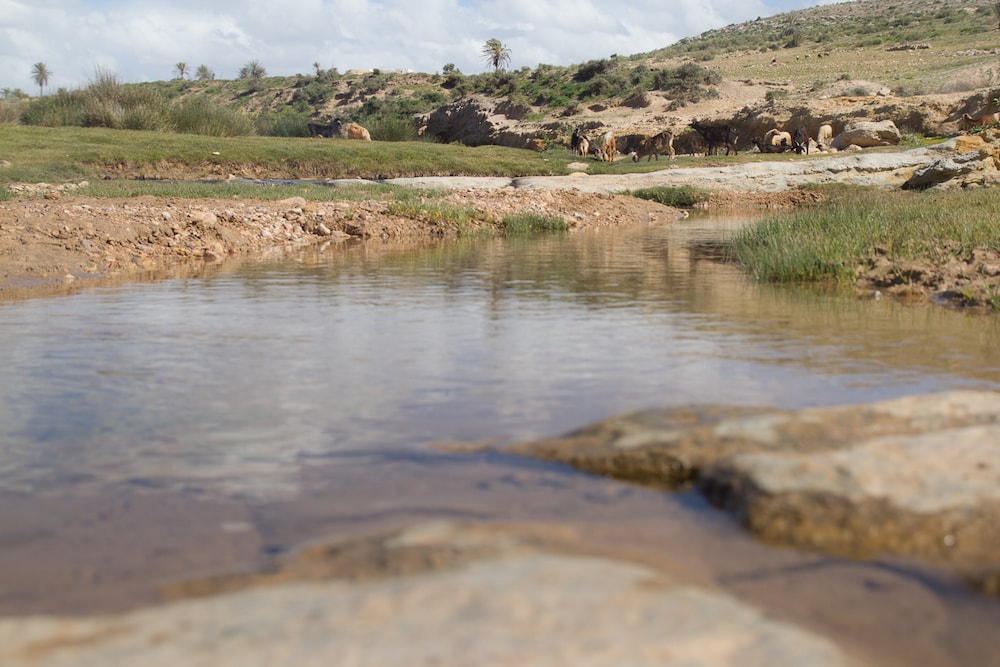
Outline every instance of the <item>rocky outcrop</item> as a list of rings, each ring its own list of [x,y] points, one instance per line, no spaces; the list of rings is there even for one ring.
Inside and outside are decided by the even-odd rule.
[[[933,187],[968,187],[974,185],[993,185],[1000,181],[1000,173],[997,168],[998,143],[1000,145],[1000,134],[997,130],[989,129],[979,135],[958,137],[950,142],[953,152],[917,170],[903,185],[904,189],[925,189]]]
[[[843,150],[852,146],[863,148],[897,145],[901,142],[901,134],[893,121],[889,120],[882,121],[860,121],[847,124],[842,132],[833,139],[832,147],[837,150]]]
[[[603,421],[562,437],[514,445],[509,451],[567,463],[588,472],[668,488],[695,486],[713,503],[738,515],[755,534],[767,540],[861,558],[885,553],[920,558],[952,566],[979,588],[992,593],[1000,580],[1000,410],[1000,393],[960,391],[951,393],[905,398],[867,405],[809,409],[796,412],[767,409],[705,407],[646,411]]]
[[[493,145],[539,150],[545,146],[545,142],[555,137],[554,132],[546,132],[540,129],[517,129],[517,122],[526,115],[528,108],[505,100],[493,101],[482,99],[464,99],[436,110],[428,115],[423,124],[423,135],[433,137],[440,143],[460,143],[470,146]]]

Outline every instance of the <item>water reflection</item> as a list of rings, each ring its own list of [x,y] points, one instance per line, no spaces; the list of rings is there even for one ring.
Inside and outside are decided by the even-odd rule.
[[[248,262],[207,277],[89,290],[65,297],[10,303],[0,310],[0,360],[6,380],[0,388],[0,484],[34,493],[113,483],[261,498],[287,497],[297,492],[301,465],[347,452],[422,448],[434,440],[517,439],[564,431],[607,415],[653,405],[699,402],[797,406],[853,402],[958,386],[996,388],[997,319],[754,284],[711,252],[720,237],[743,220],[691,219],[674,224],[534,239],[476,240],[417,248],[344,244],[305,252],[289,260]]]

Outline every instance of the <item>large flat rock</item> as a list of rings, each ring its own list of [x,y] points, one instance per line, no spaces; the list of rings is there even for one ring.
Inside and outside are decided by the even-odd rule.
[[[39,666],[107,667],[117,665],[216,667],[258,665],[413,667],[436,665],[600,666],[769,667],[776,665],[823,667],[861,664],[825,637],[773,618],[726,594],[676,581],[647,567],[593,557],[561,555],[534,548],[507,532],[429,523],[372,542],[319,548],[325,558],[307,553],[299,564],[268,577],[241,581],[242,590],[191,599],[122,615],[78,619],[43,617],[0,620],[0,663],[6,667]],[[337,562],[332,574],[317,562]]]
[[[508,451],[566,463],[593,473],[668,488],[695,485],[714,503],[735,513],[758,535],[772,541],[858,557],[888,554],[919,557],[958,568],[977,586],[996,593],[1000,568],[1000,393],[959,391],[897,399],[877,403],[788,411],[761,408],[705,406],[644,411],[599,422],[564,436],[514,445]]]

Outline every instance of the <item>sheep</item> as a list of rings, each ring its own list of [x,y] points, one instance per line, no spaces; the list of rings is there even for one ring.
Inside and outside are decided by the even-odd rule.
[[[332,125],[335,132],[343,138],[356,140],[371,141],[371,137],[369,131],[359,124],[352,122],[343,125],[340,119],[335,119]]]
[[[754,142],[761,153],[780,153],[790,149],[792,145],[792,136],[787,132],[775,129],[771,129],[761,138],[755,139]]]
[[[832,143],[833,137],[833,127],[829,124],[822,124],[818,129],[816,142],[818,147],[821,149],[828,149]]]

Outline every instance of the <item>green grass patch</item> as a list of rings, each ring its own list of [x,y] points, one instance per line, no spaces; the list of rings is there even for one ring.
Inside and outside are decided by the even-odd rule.
[[[501,224],[508,235],[528,235],[558,231],[565,231],[569,229],[569,224],[562,218],[558,216],[545,215],[533,213],[519,213],[505,216]]]
[[[309,201],[362,201],[369,200],[388,201],[403,200],[418,196],[430,197],[442,195],[426,190],[414,190],[405,187],[375,184],[362,184],[346,186],[328,187],[316,184],[279,182],[269,183],[230,181],[196,182],[178,181],[105,180],[92,182],[87,187],[77,192],[99,198],[127,198],[143,196],[171,197],[185,199],[239,199],[271,201],[300,197]]]
[[[706,199],[706,193],[690,186],[673,187],[669,186],[662,186],[630,191],[626,193],[635,197],[656,202],[668,206],[679,208],[690,208]]]
[[[916,193],[875,189],[843,189],[833,190],[828,201],[816,207],[778,215],[741,231],[728,241],[730,256],[760,280],[780,282],[815,281],[852,282],[858,264],[878,255],[893,261],[919,259],[942,263],[951,255],[966,257],[975,248],[1000,249],[1000,189],[988,188],[966,192],[934,192]]]
[[[203,170],[207,174],[243,167],[268,177],[309,179],[352,178],[376,179],[411,176],[517,176],[566,174],[568,159],[550,159],[534,151],[496,146],[469,147],[457,144],[445,145],[419,141],[379,142],[263,136],[221,137],[153,131],[115,130],[104,128],[59,127],[49,128],[0,124],[0,146],[11,167],[0,170],[0,182],[58,182],[88,178],[92,180],[130,170],[167,171],[166,167],[177,166]]]

